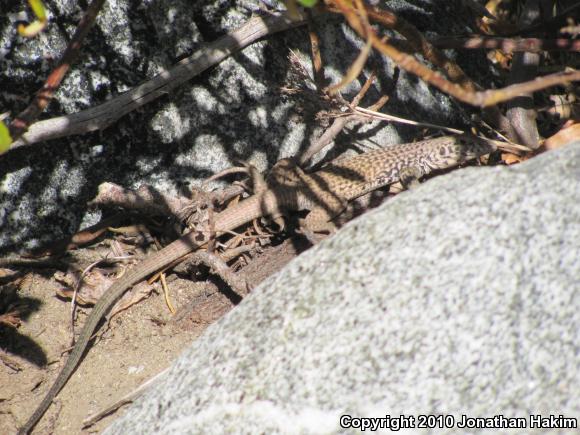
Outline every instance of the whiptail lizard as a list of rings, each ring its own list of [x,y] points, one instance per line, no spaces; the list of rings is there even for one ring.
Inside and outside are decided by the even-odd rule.
[[[307,174],[295,166],[288,160],[283,160],[276,165],[269,176],[266,187],[247,199],[215,215],[215,234],[218,236],[260,217],[277,217],[293,211],[311,210],[305,221],[308,228],[315,230],[324,228],[326,224],[343,211],[348,202],[376,189],[401,181],[402,177],[421,177],[437,169],[447,169],[496,150],[496,146],[490,142],[473,137],[461,136],[447,136],[431,140],[398,145],[375,150],[335,163],[328,164],[315,173]],[[26,435],[43,415],[72,374],[84,354],[92,335],[100,322],[120,297],[133,285],[207,243],[207,237],[201,232],[193,230],[146,259],[115,282],[97,302],[90,314],[67,361],[46,396],[19,432]]]

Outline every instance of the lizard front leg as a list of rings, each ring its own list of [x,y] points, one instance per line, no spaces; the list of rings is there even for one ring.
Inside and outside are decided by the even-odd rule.
[[[399,172],[399,176],[400,182],[404,189],[410,189],[408,190],[414,189],[419,186],[419,179],[425,175],[423,171],[419,168],[414,166],[409,166],[402,168]]]

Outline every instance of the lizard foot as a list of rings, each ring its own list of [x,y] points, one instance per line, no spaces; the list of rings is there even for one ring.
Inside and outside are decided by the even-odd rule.
[[[411,166],[402,168],[399,172],[400,182],[404,188],[409,190],[414,189],[419,186],[419,179],[424,175],[420,169],[416,167],[409,167]]]

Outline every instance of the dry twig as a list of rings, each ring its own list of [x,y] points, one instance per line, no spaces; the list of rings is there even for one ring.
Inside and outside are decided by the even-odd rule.
[[[217,255],[201,251],[197,251],[189,256],[187,259],[187,265],[198,265],[202,264],[208,267],[216,274],[239,295],[243,297],[247,296],[249,293],[251,288],[248,282],[241,276],[231,271],[228,265],[221,259]]]
[[[337,7],[347,20],[350,26],[358,33],[361,38],[370,38],[374,48],[395,61],[399,67],[418,76],[425,81],[461,101],[482,108],[489,107],[514,98],[518,96],[544,89],[552,86],[564,84],[580,80],[580,71],[567,71],[544,76],[524,83],[519,83],[498,89],[479,91],[473,91],[459,84],[453,83],[444,78],[441,74],[433,71],[421,63],[415,57],[400,51],[377,35],[373,29],[364,25],[364,22],[348,0],[327,0],[330,4]]]

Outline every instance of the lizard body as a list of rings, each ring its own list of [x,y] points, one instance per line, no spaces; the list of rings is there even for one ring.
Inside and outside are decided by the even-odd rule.
[[[305,222],[316,228],[319,223],[325,224],[341,213],[347,202],[376,189],[398,182],[410,169],[413,177],[420,178],[433,170],[449,168],[493,151],[497,148],[489,142],[472,137],[460,136],[447,136],[431,140],[405,144],[378,149],[330,164],[311,174],[305,173],[288,160],[283,160],[275,165],[267,180],[267,185],[254,195],[217,214],[215,218],[215,231],[217,236],[234,229],[257,218],[265,216],[277,217],[292,211],[311,210]],[[76,368],[85,352],[91,337],[100,322],[120,297],[133,285],[207,243],[207,237],[199,231],[192,231],[150,256],[115,282],[96,303],[80,333],[77,341],[64,366],[43,400],[19,432],[24,435],[29,432],[43,415]]]

